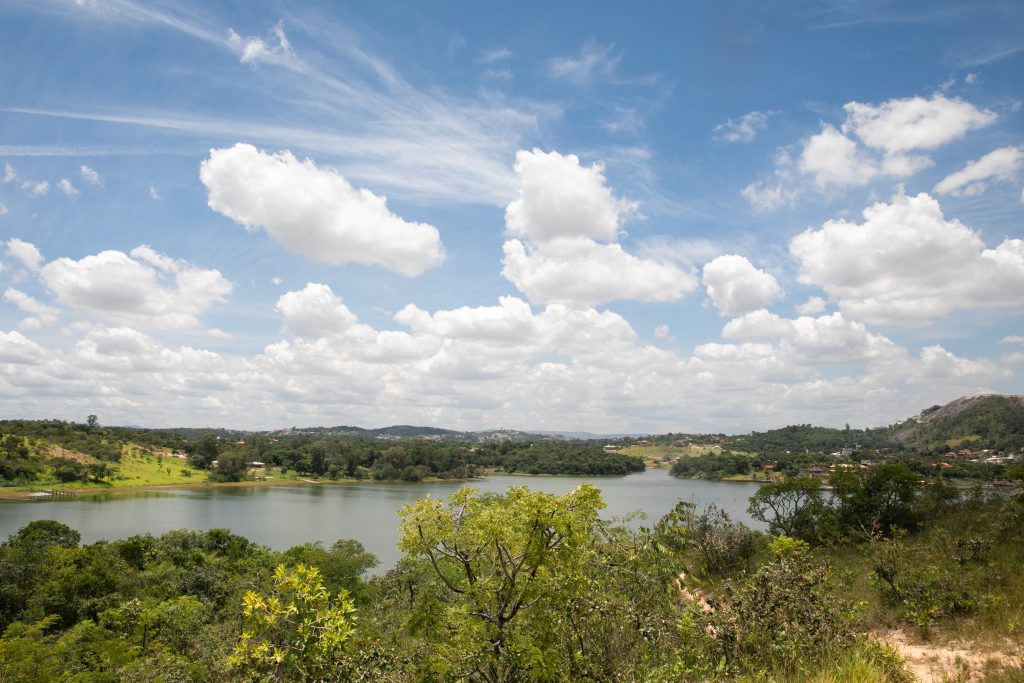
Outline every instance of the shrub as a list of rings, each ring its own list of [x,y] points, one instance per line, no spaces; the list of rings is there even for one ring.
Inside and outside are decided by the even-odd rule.
[[[805,552],[787,554],[763,566],[749,578],[724,584],[719,600],[711,599],[709,608],[694,602],[687,609],[679,625],[686,652],[679,673],[695,680],[748,675],[790,676],[811,662],[820,661],[854,642],[854,607],[836,597],[832,589],[834,581],[828,566],[811,564]]]

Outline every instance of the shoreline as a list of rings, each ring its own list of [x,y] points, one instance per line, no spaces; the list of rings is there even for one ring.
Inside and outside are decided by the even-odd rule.
[[[107,494],[152,492],[230,488],[282,486],[286,485],[303,486],[367,484],[405,484],[414,485],[423,483],[454,482],[470,483],[484,479],[493,474],[531,478],[591,476],[596,479],[628,476],[633,473],[622,475],[548,474],[534,474],[518,472],[506,472],[499,470],[486,470],[479,477],[450,479],[430,477],[417,481],[365,479],[259,479],[234,482],[189,482],[162,484],[144,484],[124,486],[88,486],[69,488],[40,486],[0,488],[0,502],[20,502],[51,501],[56,499]],[[45,496],[33,495],[44,491],[50,494]]]

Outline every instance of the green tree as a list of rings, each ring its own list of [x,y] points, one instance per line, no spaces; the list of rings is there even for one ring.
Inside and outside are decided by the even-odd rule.
[[[358,599],[365,588],[362,578],[363,574],[380,563],[372,553],[367,552],[360,542],[350,539],[340,539],[333,544],[328,551],[320,542],[293,547],[284,553],[284,558],[291,564],[301,564],[318,567],[325,586],[332,594],[344,589]]]
[[[248,465],[245,452],[241,450],[231,450],[223,452],[218,461],[218,465],[213,472],[211,478],[216,481],[240,481],[244,479],[248,471]]]
[[[749,500],[748,512],[754,518],[767,524],[772,535],[785,535],[812,543],[820,542],[826,529],[830,528],[833,515],[831,508],[823,500],[820,481],[811,477],[789,479],[764,485]]]
[[[1018,463],[1007,468],[1005,472],[1006,478],[1012,480],[1024,480],[1024,463]]]
[[[229,661],[231,667],[256,680],[317,681],[338,677],[339,669],[344,666],[344,646],[354,632],[353,621],[354,604],[344,589],[332,598],[322,583],[319,570],[301,564],[292,569],[278,564],[273,577],[274,585],[272,593],[265,597],[251,591],[244,596],[244,613],[246,625]]]
[[[218,459],[220,449],[216,436],[212,434],[207,434],[198,441],[193,447],[188,459],[190,464],[194,467],[205,469],[209,469],[213,461]]]
[[[850,532],[862,534],[865,538],[875,533],[890,534],[895,527],[910,530],[915,529],[919,522],[919,513],[915,506],[918,476],[903,464],[885,464],[878,466],[864,477],[849,473],[834,476],[830,481],[834,488],[834,498],[840,523]]]
[[[402,506],[400,548],[414,558],[427,562],[440,582],[441,604],[421,610],[434,621],[429,630],[434,636],[434,676],[468,678],[496,683],[524,678],[545,679],[555,678],[557,620],[573,597],[586,591],[591,580],[587,573],[597,545],[598,513],[604,506],[598,488],[586,483],[564,496],[529,491],[526,487],[510,487],[506,494],[482,494],[468,486],[451,495],[447,506],[430,497]]]

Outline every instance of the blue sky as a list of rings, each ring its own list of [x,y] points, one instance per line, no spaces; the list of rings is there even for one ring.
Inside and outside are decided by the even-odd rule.
[[[248,426],[415,423],[450,427],[636,431],[743,431],[792,423],[878,425],[968,393],[1024,391],[1024,125],[1024,7],[1014,2],[650,3],[628,8],[618,3],[236,3],[12,0],[0,6],[0,405],[9,417],[81,419],[95,412],[105,424]]]

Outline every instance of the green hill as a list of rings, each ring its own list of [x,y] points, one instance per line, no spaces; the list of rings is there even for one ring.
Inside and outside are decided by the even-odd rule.
[[[910,449],[936,452],[955,448],[990,449],[1008,451],[1024,448],[1024,396],[1014,395],[982,395],[961,398],[942,406],[932,406],[894,429],[893,439]]]

